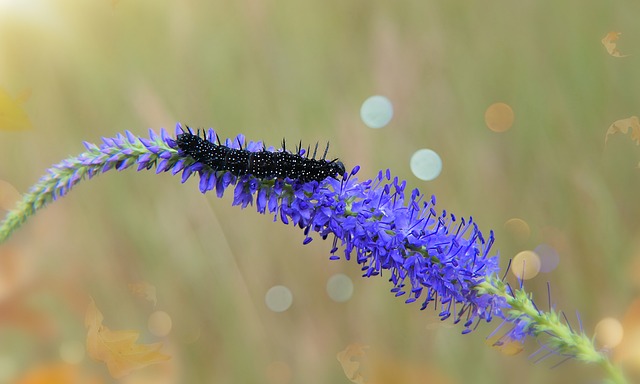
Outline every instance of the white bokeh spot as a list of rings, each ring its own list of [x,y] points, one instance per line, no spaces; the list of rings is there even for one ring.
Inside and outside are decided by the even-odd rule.
[[[429,181],[433,180],[439,176],[442,170],[442,161],[439,155],[434,151],[430,149],[420,149],[413,154],[410,161],[410,168],[413,174],[418,178],[425,181]]]
[[[293,296],[291,290],[283,285],[274,286],[268,290],[265,296],[265,303],[267,307],[271,310],[275,312],[283,312],[290,308],[292,304],[293,300]]]
[[[338,302],[345,302],[352,298],[354,288],[352,280],[348,276],[344,274],[339,273],[332,276],[328,279],[326,287],[327,293],[332,300]]]
[[[360,114],[362,120],[367,127],[376,129],[385,127],[391,120],[393,116],[393,106],[390,100],[384,96],[376,95],[370,97],[364,101],[361,107]]]

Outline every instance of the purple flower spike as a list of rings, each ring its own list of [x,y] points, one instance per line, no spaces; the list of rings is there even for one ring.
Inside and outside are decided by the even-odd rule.
[[[336,253],[341,246],[346,260],[356,259],[364,277],[382,276],[392,284],[390,291],[408,304],[418,302],[420,309],[433,308],[442,320],[451,319],[455,324],[460,323],[464,334],[471,332],[482,321],[490,322],[496,316],[504,321],[499,330],[506,330],[498,342],[521,341],[527,337],[546,338],[540,347],[554,354],[603,365],[617,384],[625,383],[622,375],[584,333],[573,330],[565,318],[552,310],[542,312],[523,288],[513,289],[498,277],[498,258],[490,253],[495,236],[491,231],[486,238],[471,217],[467,219],[436,209],[435,195],[429,198],[416,189],[406,193],[407,182],[394,177],[388,169],[380,172],[371,180],[359,181],[355,176],[361,168],[357,165],[349,171],[337,160],[329,162],[340,166],[338,171],[325,178],[319,177],[306,182],[284,176],[257,177],[253,164],[260,161],[269,163],[270,155],[258,156],[262,151],[279,152],[284,159],[288,154],[270,147],[266,150],[261,142],[247,142],[243,135],[223,141],[226,146],[251,152],[224,152],[216,154],[232,165],[236,162],[243,171],[234,173],[225,169],[212,169],[207,161],[199,162],[178,148],[179,136],[189,128],[176,124],[176,138],[171,137],[164,129],[158,134],[150,129],[149,138],[137,137],[128,131],[113,138],[103,138],[101,145],[85,143],[86,152],[56,164],[26,193],[15,209],[9,212],[0,226],[0,242],[6,240],[25,220],[47,204],[65,195],[80,181],[113,169],[122,170],[137,165],[137,170],[180,173],[183,184],[193,175],[199,175],[198,186],[202,194],[213,190],[220,198],[229,187],[233,187],[233,204],[244,208],[255,204],[257,212],[273,214],[274,221],[295,225],[303,230],[303,244],[311,243],[314,231],[322,239],[333,238],[330,260],[342,259]],[[220,144],[214,130],[206,131],[207,148]],[[292,153],[288,166],[297,168],[302,162]],[[306,151],[299,147],[298,155]],[[305,167],[298,174],[309,171]]]
[[[342,181],[331,177],[319,182],[302,183],[295,180],[263,180],[249,176],[235,177],[224,171],[215,172],[205,166],[200,173],[199,188],[203,193],[212,189],[210,176],[217,173],[216,194],[221,197],[227,187],[234,186],[233,204],[244,208],[253,204],[255,194],[257,211],[276,213],[276,218],[285,224],[291,223],[305,229],[305,233],[316,232],[323,238],[333,235],[336,243],[344,245],[346,260],[355,254],[357,262],[362,265],[364,277],[387,275],[393,285],[392,291],[397,296],[403,296],[408,304],[419,300],[423,309],[439,301],[443,309],[439,316],[444,320],[452,316],[457,323],[463,319],[467,332],[476,320],[490,320],[497,308],[494,302],[480,299],[474,287],[499,270],[497,257],[488,256],[494,234],[487,244],[475,223],[457,219],[445,212],[436,216],[435,198],[427,199],[414,189],[408,197],[405,193],[407,182],[392,176],[390,170],[381,171],[376,179],[360,182],[353,176],[360,170],[356,165]],[[255,148],[255,142],[246,143],[243,135],[223,141],[231,148]],[[206,138],[211,142],[218,141],[210,131]],[[306,235],[303,243],[308,244],[313,237]]]
[[[160,172],[168,170],[180,161],[186,161],[178,156],[178,152],[167,143],[172,140],[165,132],[159,136],[150,130],[150,139],[138,137],[128,131],[124,134],[118,134],[113,138],[103,138],[100,145],[83,142],[87,151],[77,156],[64,160],[50,168],[42,178],[24,195],[23,199],[17,208],[9,212],[0,226],[0,242],[2,242],[28,218],[41,208],[60,197],[66,195],[70,189],[86,177],[90,178],[96,175],[114,169],[120,171],[138,163],[137,170],[150,169],[157,165]]]

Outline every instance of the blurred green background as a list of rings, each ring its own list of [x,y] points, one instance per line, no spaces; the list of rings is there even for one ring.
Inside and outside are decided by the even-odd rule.
[[[24,105],[33,127],[22,131],[0,126],[0,177],[23,193],[54,163],[84,150],[81,141],[95,142],[125,130],[147,136],[147,128],[172,130],[177,121],[196,127],[214,127],[225,138],[242,133],[252,140],[331,143],[330,156],[340,157],[349,168],[359,163],[363,180],[386,168],[427,194],[437,194],[439,207],[461,216],[473,216],[485,233],[494,228],[503,265],[519,251],[550,243],[561,255],[558,269],[526,282],[542,308],[547,308],[546,285],[550,281],[553,301],[577,325],[574,313],[578,310],[588,333],[605,316],[621,317],[638,294],[640,249],[638,197],[640,149],[625,135],[612,136],[605,148],[605,131],[613,122],[639,113],[640,2],[634,1],[508,1],[244,0],[240,1],[76,0],[0,0],[0,85],[8,94],[32,93]],[[538,347],[533,341],[518,356],[507,356],[484,343],[497,321],[463,337],[461,327],[439,322],[435,313],[393,298],[385,278],[361,279],[355,262],[328,261],[331,242],[317,240],[303,247],[301,231],[231,205],[230,192],[222,199],[199,193],[195,179],[182,185],[178,176],[130,171],[108,173],[78,186],[72,193],[36,215],[2,248],[0,291],[0,382],[16,382],[43,364],[70,361],[102,382],[112,382],[104,366],[84,355],[71,359],[63,352],[85,342],[84,305],[91,296],[111,329],[137,329],[143,343],[161,342],[172,359],[167,365],[150,366],[119,383],[350,383],[335,356],[353,342],[366,344],[384,373],[377,383],[579,383],[600,374],[596,369],[571,361],[551,370],[558,357],[536,364],[526,357]],[[392,100],[396,115],[386,128],[372,131],[360,121],[359,110],[363,100],[378,93]],[[423,147],[437,150],[445,165],[439,179],[420,182],[409,170],[409,155]],[[508,132],[495,133],[485,127],[484,111],[495,102],[507,102],[515,111],[515,123]],[[354,296],[344,304],[332,301],[325,292],[327,279],[339,271],[354,279]],[[264,303],[265,292],[274,285],[285,285],[293,292],[293,306],[283,313],[271,312]],[[173,321],[170,334],[157,338],[146,329],[151,312],[164,310]],[[611,57],[599,41],[610,31],[622,32],[618,47],[628,58]],[[145,282],[156,288],[157,304],[135,297],[127,284]],[[529,236],[512,236],[503,224],[515,216],[529,223]]]

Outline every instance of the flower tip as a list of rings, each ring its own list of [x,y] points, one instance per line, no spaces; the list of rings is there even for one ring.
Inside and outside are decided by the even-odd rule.
[[[184,169],[185,165],[185,159],[179,159],[171,169],[171,174],[174,175],[175,175]]]
[[[177,122],[175,126],[175,134],[176,136],[182,133],[183,133],[184,129],[183,131],[182,124],[179,122]]]
[[[187,181],[193,172],[191,166],[188,166],[184,168],[183,167],[183,171],[181,181],[183,184]]]
[[[164,141],[166,143],[168,139],[172,138],[170,136],[164,127],[160,129],[160,136],[163,142]]]
[[[205,174],[201,174],[200,176],[199,183],[199,189],[202,194],[206,193],[208,190],[208,178]]]
[[[157,139],[157,135],[153,129],[149,128],[148,133],[149,131],[149,137],[151,141],[156,141]]]
[[[140,137],[139,139],[142,144],[148,149],[150,148],[154,145],[152,141],[143,137]]]
[[[176,149],[176,148],[179,150],[178,146],[176,142],[173,138],[169,137],[167,137],[164,139],[166,144],[171,148]]]
[[[125,130],[125,134],[129,143],[133,145],[134,144],[136,144],[137,140],[137,138],[131,131],[127,130]]]
[[[360,166],[358,165],[356,165],[352,170],[350,173],[350,176],[353,176],[357,174],[360,169]]]

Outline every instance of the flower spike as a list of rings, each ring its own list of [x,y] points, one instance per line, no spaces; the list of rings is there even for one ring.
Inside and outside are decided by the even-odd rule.
[[[581,322],[579,331],[572,328],[563,312],[556,312],[551,306],[546,312],[539,309],[522,286],[515,290],[497,276],[500,271],[497,256],[490,253],[495,238],[492,230],[486,239],[471,216],[468,220],[436,209],[435,195],[429,198],[416,189],[405,193],[407,182],[393,177],[390,170],[380,171],[375,179],[360,181],[355,177],[361,167],[355,166],[348,172],[339,160],[341,177],[304,180],[273,177],[256,177],[250,173],[235,175],[228,171],[214,169],[190,156],[179,148],[180,136],[193,131],[178,124],[175,128],[176,139],[163,130],[158,134],[150,129],[149,138],[137,137],[128,131],[113,138],[104,138],[100,146],[84,142],[86,152],[67,159],[51,167],[6,216],[0,227],[0,243],[4,241],[30,217],[49,203],[66,194],[80,181],[114,169],[119,171],[135,166],[138,171],[155,169],[156,173],[167,172],[180,175],[182,184],[196,174],[199,179],[198,186],[202,194],[212,190],[220,198],[228,188],[233,187],[233,204],[245,208],[254,204],[258,213],[273,215],[274,220],[300,227],[303,231],[305,245],[312,241],[314,232],[323,239],[332,237],[331,260],[339,259],[337,252],[341,245],[345,260],[353,258],[360,265],[363,277],[384,276],[391,284],[391,292],[408,304],[418,302],[421,310],[432,307],[443,321],[450,318],[455,323],[462,323],[462,333],[469,333],[483,321],[489,322],[496,316],[503,321],[494,332],[507,330],[498,342],[523,340],[527,337],[544,339],[540,351],[603,366],[613,384],[627,383],[619,368],[613,365],[606,354],[596,349],[591,339],[583,333]],[[223,142],[228,147],[250,152],[242,154],[250,161],[259,153],[277,151],[259,142],[247,142],[242,134]],[[209,130],[198,137],[209,145],[219,146],[221,142],[215,131]]]

